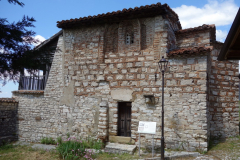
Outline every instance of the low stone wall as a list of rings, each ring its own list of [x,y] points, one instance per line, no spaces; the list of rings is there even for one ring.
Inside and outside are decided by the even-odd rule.
[[[18,102],[14,100],[16,99],[10,98],[0,98],[0,145],[4,143],[13,141],[17,140],[18,130],[18,120],[17,118]]]
[[[43,95],[43,91],[23,91],[19,90],[21,91],[13,91],[13,96],[18,102],[18,127],[19,125],[18,135],[19,141],[27,141],[29,142],[31,138],[31,142],[40,142],[41,137],[48,137],[48,135],[44,135],[48,129],[50,124],[48,120],[50,116],[49,115],[51,111],[49,110],[48,105],[45,105]]]

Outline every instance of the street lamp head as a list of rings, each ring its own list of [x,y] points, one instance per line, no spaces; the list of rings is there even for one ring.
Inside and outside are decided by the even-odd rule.
[[[168,60],[165,59],[163,55],[162,58],[158,63],[159,67],[159,68],[161,71],[165,71],[167,67],[168,63]]]

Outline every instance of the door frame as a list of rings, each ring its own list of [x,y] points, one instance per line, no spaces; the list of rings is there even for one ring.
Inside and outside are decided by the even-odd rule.
[[[132,106],[132,102],[118,102],[118,114],[117,131],[117,135],[120,136],[127,137],[131,137],[131,120]],[[122,129],[121,126],[123,125],[124,127],[124,133],[122,133]],[[123,124],[122,125],[121,124],[122,120],[121,118],[125,119],[124,120]]]

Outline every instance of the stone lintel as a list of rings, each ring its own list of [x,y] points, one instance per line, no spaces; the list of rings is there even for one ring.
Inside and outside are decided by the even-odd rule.
[[[129,89],[117,89],[115,90],[111,90],[111,95],[114,100],[123,101],[132,101],[132,96],[133,90]]]

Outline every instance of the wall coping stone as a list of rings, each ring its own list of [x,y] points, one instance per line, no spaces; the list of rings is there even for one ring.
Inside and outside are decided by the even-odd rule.
[[[16,91],[12,91],[12,93],[25,94],[42,94],[43,96],[44,92],[43,90],[18,90]]]
[[[17,103],[19,102],[14,99],[16,98],[0,98],[0,102],[6,102]]]

